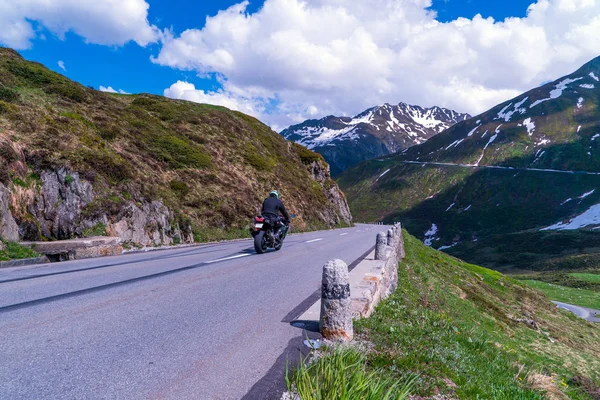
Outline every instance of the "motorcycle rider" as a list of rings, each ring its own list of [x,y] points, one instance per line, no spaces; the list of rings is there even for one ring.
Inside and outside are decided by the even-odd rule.
[[[279,198],[280,198],[280,194],[277,190],[273,190],[269,193],[269,197],[266,198],[263,203],[261,212],[262,216],[271,220],[279,220],[279,214],[281,213],[283,216],[283,223],[287,226],[290,222],[290,217],[282,202]],[[279,234],[281,226],[277,226],[276,234]]]

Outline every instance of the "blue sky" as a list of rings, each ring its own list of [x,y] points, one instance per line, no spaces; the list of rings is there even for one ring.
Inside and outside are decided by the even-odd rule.
[[[198,0],[84,0],[74,3],[70,0],[29,0],[25,3],[9,2],[0,16],[0,43],[17,49],[27,59],[39,62],[87,86],[111,88],[131,93],[165,94],[170,97],[222,105],[256,116],[278,130],[308,118],[317,118],[327,115],[353,115],[377,104],[405,102],[429,107],[435,105],[476,114],[542,83],[572,72],[600,52],[600,25],[594,19],[600,12],[600,1],[548,0],[289,0]],[[425,7],[438,13],[435,21]]]
[[[156,44],[143,48],[134,43],[129,43],[122,47],[87,44],[83,38],[73,33],[68,33],[62,39],[45,30],[44,36],[34,39],[31,49],[19,51],[25,58],[39,62],[85,85],[97,88],[101,86],[124,90],[130,93],[140,93],[144,92],[160,94],[175,81],[182,80],[194,83],[197,89],[214,90],[220,87],[219,83],[214,79],[199,78],[194,71],[182,71],[150,63],[150,57],[158,54],[160,47]],[[239,2],[227,0],[204,1],[174,0],[149,0],[149,22],[163,28],[172,28],[176,34],[192,28],[201,29],[205,23],[206,16],[211,16]],[[485,0],[434,0],[431,9],[437,12],[439,21],[446,22],[461,17],[471,18],[478,14],[498,20],[502,20],[507,17],[524,17],[531,0],[513,0],[504,2]],[[254,12],[262,6],[263,1],[251,1],[249,11]],[[58,61],[63,61],[67,71],[61,70]]]

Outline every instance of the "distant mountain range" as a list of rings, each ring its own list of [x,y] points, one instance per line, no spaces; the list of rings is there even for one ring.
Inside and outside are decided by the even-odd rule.
[[[459,122],[469,119],[469,115],[438,107],[426,108],[400,103],[396,105],[385,104],[371,108],[353,117],[342,117],[330,116],[317,120],[308,120],[300,124],[291,126],[280,133],[287,139],[303,145],[323,155],[326,161],[330,164],[333,175],[337,175],[343,171],[363,161],[397,152],[419,144]]]
[[[407,149],[393,156],[365,162],[341,175],[337,180],[348,197],[353,215],[359,220],[401,220],[411,232],[436,248],[442,248],[468,261],[496,268],[541,268],[556,257],[591,252],[600,245],[600,235],[596,234],[600,220],[600,56],[573,73],[496,106],[482,114],[457,124],[419,145]]]

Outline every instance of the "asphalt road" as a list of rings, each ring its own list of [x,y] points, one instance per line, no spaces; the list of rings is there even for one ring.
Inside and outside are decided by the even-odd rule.
[[[569,304],[556,301],[552,302],[558,306],[558,307],[564,309],[573,313],[579,317],[591,322],[600,323],[600,310],[596,310]]]
[[[289,324],[310,306],[309,297],[319,289],[323,263],[337,257],[350,264],[374,247],[376,233],[387,227],[360,225],[354,228],[292,235],[287,238],[282,251],[256,255],[250,240],[206,245],[195,247],[68,262],[57,264],[0,270],[0,399],[263,399],[279,397],[287,358],[297,358],[303,348],[302,341],[308,333]]]

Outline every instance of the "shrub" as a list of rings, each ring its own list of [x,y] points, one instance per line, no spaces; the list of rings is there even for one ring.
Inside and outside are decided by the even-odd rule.
[[[170,188],[174,191],[178,198],[183,199],[189,192],[189,188],[185,182],[184,182],[173,180],[170,184]]]
[[[105,236],[106,236],[106,225],[102,223],[98,223],[98,224],[86,229],[82,232],[83,236],[84,237]]]
[[[84,88],[72,83],[61,83],[51,85],[44,89],[47,93],[56,94],[64,98],[77,102],[84,102],[87,98],[87,94]]]
[[[292,143],[292,147],[294,151],[298,154],[301,160],[304,164],[308,165],[314,162],[326,162],[321,154],[314,152],[303,146],[296,143]]]
[[[275,163],[271,160],[268,156],[260,154],[256,148],[252,145],[248,144],[245,149],[244,155],[244,159],[254,168],[259,171],[272,171]]]
[[[54,73],[45,68],[43,65],[35,63],[25,62],[21,60],[10,60],[7,64],[8,70],[16,76],[26,81],[26,83],[32,86],[37,86],[46,85],[56,81],[60,80],[60,75]]]
[[[2,100],[8,102],[12,102],[16,101],[20,97],[18,93],[13,90],[10,89],[5,87],[0,87],[0,100]]]
[[[167,163],[173,168],[177,169],[190,167],[202,169],[212,167],[212,162],[211,157],[205,153],[202,147],[192,142],[172,135],[165,134],[153,133],[150,140],[153,153]]]

